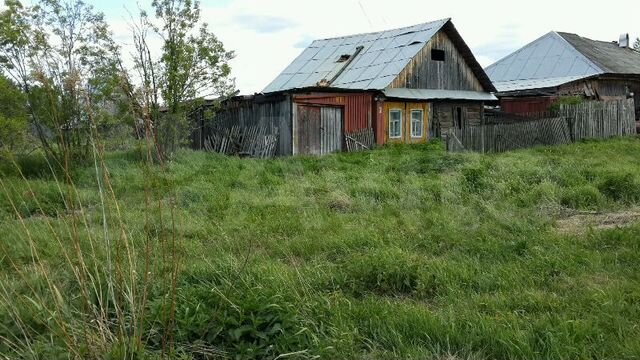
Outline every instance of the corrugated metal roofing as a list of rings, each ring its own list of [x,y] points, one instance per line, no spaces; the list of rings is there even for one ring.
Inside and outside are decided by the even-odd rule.
[[[391,88],[382,90],[385,95],[390,98],[415,99],[422,100],[463,100],[486,101],[494,101],[498,100],[493,94],[485,92],[474,91],[452,90],[415,89],[403,88]]]
[[[346,63],[338,61],[342,55],[354,55],[358,46],[363,46],[362,50],[348,65],[331,84],[332,88],[355,89],[371,89],[380,90],[389,85],[392,81],[418,52],[450,19],[444,19],[392,30],[325,39],[315,41],[306,49],[276,78],[263,90],[264,93],[307,87],[313,87],[323,80],[328,81],[338,74]]]
[[[488,67],[484,70],[500,92],[553,87],[569,82],[605,73],[632,74],[640,74],[640,53],[630,49],[620,47],[616,44],[592,40],[568,33],[550,32]]]

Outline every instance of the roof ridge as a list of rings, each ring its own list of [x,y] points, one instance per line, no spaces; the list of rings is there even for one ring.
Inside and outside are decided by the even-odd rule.
[[[422,25],[435,23],[442,22],[443,24],[451,20],[453,18],[449,17],[448,18],[444,18],[436,20],[424,22],[402,27],[386,29],[375,31],[358,33],[340,36],[331,37],[325,38],[318,38],[313,40],[313,42],[318,41],[332,40],[360,36],[383,33],[384,32],[399,30],[406,29],[417,26]]]
[[[592,39],[581,35],[580,34],[568,32],[556,31],[556,33],[561,34],[573,35],[585,40],[589,41],[596,42],[604,44],[617,44],[617,41],[608,41]]]
[[[582,38],[581,35],[569,33],[552,31],[571,47],[575,51],[587,61],[591,64],[602,73],[610,71],[605,65],[585,54],[581,51],[572,43],[567,39],[561,35],[561,33],[573,35],[579,36],[577,37]],[[587,38],[583,38],[591,41],[595,41]]]

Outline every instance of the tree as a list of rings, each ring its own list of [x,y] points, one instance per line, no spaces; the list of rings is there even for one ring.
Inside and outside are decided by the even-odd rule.
[[[4,76],[0,75],[0,151],[14,151],[18,147],[22,146],[26,140],[27,132],[26,99],[24,95],[16,85],[10,80]]]
[[[134,42],[136,48],[135,67],[140,88],[136,90],[131,79],[124,82],[125,90],[134,101],[133,108],[140,112],[141,117],[149,120],[151,124],[147,128],[152,129],[162,154],[168,155],[184,142],[189,130],[187,115],[206,96],[224,97],[232,93],[235,87],[234,81],[230,76],[229,62],[234,56],[233,52],[225,50],[224,46],[200,19],[199,1],[183,0],[153,0],[152,5],[155,15],[154,20],[143,10],[138,22],[132,25]],[[162,42],[160,57],[155,58],[148,44],[149,36],[158,36]],[[164,110],[160,112],[161,104]]]
[[[635,50],[640,51],[640,37],[638,38],[636,38],[635,43],[634,41],[633,47]]]
[[[59,0],[42,0],[32,7],[25,7],[16,0],[6,0],[6,8],[0,15],[0,67],[20,85],[27,99],[29,117],[36,129],[45,153],[62,165],[86,158],[92,129],[88,114],[98,109],[94,105],[104,101],[113,95],[116,86],[118,49],[113,42],[103,15],[81,0],[63,2]],[[45,127],[53,134],[53,145],[45,134]]]

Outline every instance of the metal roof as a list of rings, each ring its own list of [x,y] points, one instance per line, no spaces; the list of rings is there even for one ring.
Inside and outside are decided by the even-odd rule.
[[[486,68],[485,71],[494,83],[499,92],[555,87],[570,82],[606,73],[629,74],[640,74],[640,53],[627,48],[621,48],[616,44],[592,40],[568,33],[550,32]]]
[[[607,42],[588,39],[575,34],[560,32],[558,34],[571,44],[574,48],[601,68],[603,72],[618,74],[640,74],[640,52],[627,47],[620,47],[616,42]]]
[[[514,80],[494,82],[495,87],[497,88],[498,92],[505,92],[522,90],[550,88],[559,86],[563,84],[589,77],[590,76],[579,75],[575,76],[570,76],[553,78],[533,79]]]
[[[494,101],[498,100],[493,94],[486,92],[474,91],[452,90],[415,89],[403,88],[390,88],[382,90],[385,96],[392,98],[412,99],[421,100],[462,100],[485,101]]]
[[[263,93],[317,86],[320,83],[328,81],[335,77],[330,87],[345,89],[379,90],[387,87],[418,52],[450,19],[449,18],[392,30],[339,37],[313,41],[292,63],[265,88]],[[362,48],[355,57],[343,62],[338,62],[343,55],[353,56],[361,45]]]

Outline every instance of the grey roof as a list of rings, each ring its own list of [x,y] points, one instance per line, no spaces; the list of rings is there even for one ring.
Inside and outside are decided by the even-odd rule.
[[[588,39],[575,34],[560,32],[558,34],[564,38],[568,42],[578,51],[588,58],[606,73],[619,74],[640,74],[640,52],[634,50],[630,48],[621,48],[617,43],[600,41]]]
[[[495,82],[494,84],[499,92],[505,92],[535,89],[544,89],[556,87],[570,82],[586,78],[589,76],[581,75],[574,76],[570,76],[550,78],[534,79],[527,79]]]
[[[338,75],[336,79],[331,83],[331,87],[346,89],[373,89],[378,90],[387,87],[417,53],[450,19],[444,19],[392,30],[332,38],[313,41],[292,63],[265,88],[263,92],[272,92],[300,88],[313,87],[323,80],[327,81]],[[341,55],[354,55],[358,46],[364,46],[351,63],[337,62]],[[347,67],[339,73],[346,63]]]
[[[463,100],[486,101],[494,101],[498,100],[493,94],[486,92],[474,91],[452,90],[415,89],[401,88],[391,88],[382,90],[386,97],[393,98],[428,100]]]
[[[550,32],[488,67],[484,69],[498,90],[502,92],[554,87],[573,81],[593,76],[607,73],[630,74],[640,74],[640,54],[633,50],[619,47],[614,43],[609,43],[587,39],[574,34],[554,32]]]

